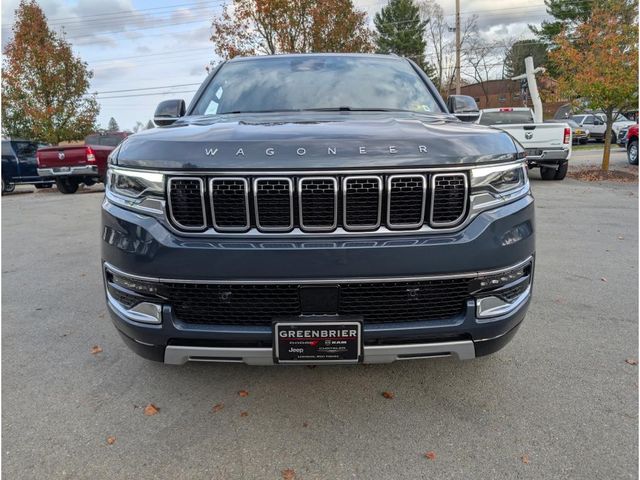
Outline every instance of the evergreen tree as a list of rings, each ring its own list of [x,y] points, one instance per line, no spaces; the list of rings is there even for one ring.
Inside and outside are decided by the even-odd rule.
[[[425,59],[426,44],[425,39],[425,29],[428,23],[421,19],[419,7],[411,0],[389,0],[387,6],[382,8],[380,12],[375,15],[374,22],[377,32],[376,44],[378,53],[387,54],[391,53],[412,59],[431,77],[435,75],[433,68]]]
[[[543,43],[530,39],[515,42],[509,49],[505,55],[504,70],[504,78],[510,78],[525,73],[525,57],[532,56],[536,67],[545,65],[548,59],[547,54],[547,46]]]
[[[145,129],[150,129],[155,128],[155,125],[152,120],[149,120],[146,125]]]
[[[119,126],[116,120],[112,117],[111,117],[108,123],[107,131],[115,132],[119,131]]]
[[[578,25],[589,19],[593,7],[599,0],[590,1],[550,0],[545,0],[546,10],[548,14],[555,18],[553,21],[543,21],[540,27],[529,25],[529,29],[543,42],[549,44],[553,44],[555,38],[564,28],[573,29]]]

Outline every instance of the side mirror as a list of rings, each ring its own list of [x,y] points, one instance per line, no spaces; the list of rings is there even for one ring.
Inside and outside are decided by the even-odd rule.
[[[473,97],[462,95],[450,95],[447,100],[447,107],[450,112],[463,122],[474,122],[479,118],[480,114],[479,109]]]
[[[154,114],[154,123],[158,126],[163,126],[172,124],[181,117],[185,115],[186,107],[184,100],[180,99],[174,99],[172,100],[167,100],[160,102]]]

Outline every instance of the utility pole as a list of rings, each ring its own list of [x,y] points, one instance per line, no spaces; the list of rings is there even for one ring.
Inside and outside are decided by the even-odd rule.
[[[455,28],[456,34],[456,80],[456,95],[460,95],[461,82],[460,75],[460,51],[461,47],[460,30],[460,0],[456,0],[456,16],[455,20],[456,24]]]
[[[533,105],[534,119],[536,123],[543,123],[543,110],[541,98],[537,86],[535,75],[537,73],[545,72],[545,69],[541,67],[534,68],[533,57],[530,56],[525,58],[525,74],[514,77],[511,80],[518,80],[526,78],[529,92]]]

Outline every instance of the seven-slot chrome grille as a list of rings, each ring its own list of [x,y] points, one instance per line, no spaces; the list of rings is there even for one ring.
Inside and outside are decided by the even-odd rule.
[[[266,233],[288,232],[296,228],[306,232],[332,232],[339,228],[349,231],[375,231],[382,227],[392,230],[416,230],[426,226],[433,228],[450,228],[462,223],[467,213],[468,191],[467,173],[463,172],[445,173],[401,173],[370,175],[343,175],[335,174],[323,176],[302,175],[272,176],[208,176],[171,177],[167,184],[169,217],[176,228],[189,232],[211,229],[220,232],[247,232],[253,229]]]

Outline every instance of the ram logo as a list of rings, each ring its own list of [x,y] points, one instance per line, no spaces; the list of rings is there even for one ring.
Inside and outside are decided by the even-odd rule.
[[[59,161],[60,160],[64,160],[65,157],[65,153],[63,151],[59,151],[58,154]]]
[[[532,139],[533,135],[533,132],[525,132],[525,138],[528,140]]]

